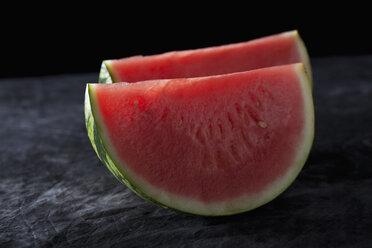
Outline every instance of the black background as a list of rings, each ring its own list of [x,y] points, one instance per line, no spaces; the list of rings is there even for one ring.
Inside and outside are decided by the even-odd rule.
[[[145,2],[139,2],[139,6],[133,7],[124,2],[120,5],[99,2],[97,6],[78,5],[39,5],[23,6],[22,10],[17,9],[18,6],[10,6],[3,10],[2,25],[0,77],[21,77],[71,73],[97,72],[103,59],[118,58],[141,54],[146,55],[176,50],[191,49],[244,41],[297,28],[307,46],[310,56],[315,57],[356,54],[372,54],[370,31],[370,23],[368,7],[348,4],[342,7],[340,3],[334,6],[315,5],[309,2],[300,2],[290,6],[273,6],[273,3],[265,2],[260,6],[242,2],[242,5],[228,5],[222,1],[220,5],[194,5],[190,2],[178,2],[172,5],[162,6],[151,6]]]

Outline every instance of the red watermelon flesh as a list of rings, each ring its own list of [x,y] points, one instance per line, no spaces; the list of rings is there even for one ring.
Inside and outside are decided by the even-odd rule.
[[[120,59],[104,61],[103,66],[108,69],[112,82],[133,82],[156,79],[185,78],[216,75],[244,71],[266,67],[301,62],[304,64],[311,80],[311,68],[308,54],[305,46],[297,31],[291,31],[264,37],[245,42],[191,50],[169,52],[157,55],[143,56],[136,56]]]
[[[113,161],[125,183],[141,196],[164,206],[190,213],[205,215],[225,215],[246,211],[257,207],[273,199],[291,184],[300,171],[306,160],[312,144],[314,128],[314,113],[310,86],[303,64],[299,63],[215,76],[181,79],[155,80],[135,83],[99,84],[88,84],[88,91],[94,123],[103,145],[100,149]]]

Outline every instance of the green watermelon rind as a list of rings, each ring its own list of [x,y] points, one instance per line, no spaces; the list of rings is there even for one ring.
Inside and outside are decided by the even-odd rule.
[[[103,128],[97,125],[99,116],[95,117],[91,107],[94,106],[94,102],[90,96],[92,94],[89,83],[87,86],[85,97],[85,120],[89,138],[100,160],[107,166],[110,171],[118,180],[126,185],[130,189],[139,196],[144,199],[166,208],[172,209],[179,212],[195,215],[210,216],[223,216],[237,214],[252,210],[268,203],[284,192],[294,181],[302,169],[310,152],[314,137],[314,109],[312,99],[312,91],[308,76],[305,67],[303,65],[299,67],[305,102],[305,116],[308,125],[304,134],[305,135],[303,147],[298,152],[299,154],[291,167],[292,170],[289,170],[285,176],[280,177],[279,183],[275,182],[269,186],[267,190],[263,190],[259,195],[260,199],[253,203],[240,209],[233,209],[232,211],[220,212],[213,211],[209,212],[204,209],[204,210],[200,212],[194,208],[186,209],[179,202],[177,207],[171,206],[173,204],[164,203],[160,200],[155,199],[146,194],[142,188],[146,188],[148,186],[141,186],[133,180],[118,166],[120,163],[114,159],[115,157],[110,151],[115,152],[112,150],[106,148],[111,146],[108,145],[103,141],[102,136],[105,132]],[[121,164],[123,167],[123,162]]]
[[[297,29],[291,32],[296,36],[296,38],[297,44],[300,55],[301,60],[304,65],[306,73],[307,73],[309,79],[309,83],[312,89],[313,85],[313,77],[312,68],[308,51],[306,46],[303,40],[299,34]]]
[[[107,84],[112,84],[113,82],[113,78],[114,78],[111,72],[110,73],[111,69],[109,65],[108,61],[103,61],[101,65],[99,76],[99,78],[98,83]]]

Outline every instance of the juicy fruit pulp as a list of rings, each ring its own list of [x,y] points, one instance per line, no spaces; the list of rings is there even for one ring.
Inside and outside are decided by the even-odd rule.
[[[312,75],[309,57],[305,46],[297,31],[290,31],[245,42],[206,48],[192,50],[169,52],[163,54],[147,56],[135,56],[121,59],[104,61],[102,65],[102,72],[100,76],[100,82],[104,83],[119,82],[133,82],[156,79],[186,78],[216,75],[238,72],[273,66],[300,62],[304,64],[311,81]]]
[[[154,80],[132,84],[122,83],[112,85],[90,84],[87,89],[86,116],[88,132],[100,158],[120,180],[142,197],[171,208],[190,213],[205,215],[228,215],[253,209],[273,199],[290,185],[301,169],[310,151],[314,131],[312,98],[310,84],[302,64],[292,64],[217,76],[184,79]]]

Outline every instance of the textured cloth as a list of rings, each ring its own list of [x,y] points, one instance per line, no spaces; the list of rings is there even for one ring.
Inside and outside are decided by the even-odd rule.
[[[314,94],[316,126],[314,145],[304,168],[294,183],[281,195],[269,203],[253,211],[229,217],[200,217],[188,215],[161,208],[141,199],[116,180],[100,162],[92,149],[85,129],[83,109],[85,83],[98,81],[98,73],[22,78],[0,79],[0,247],[214,247],[372,247],[372,56],[314,58],[312,62],[314,78]]]

